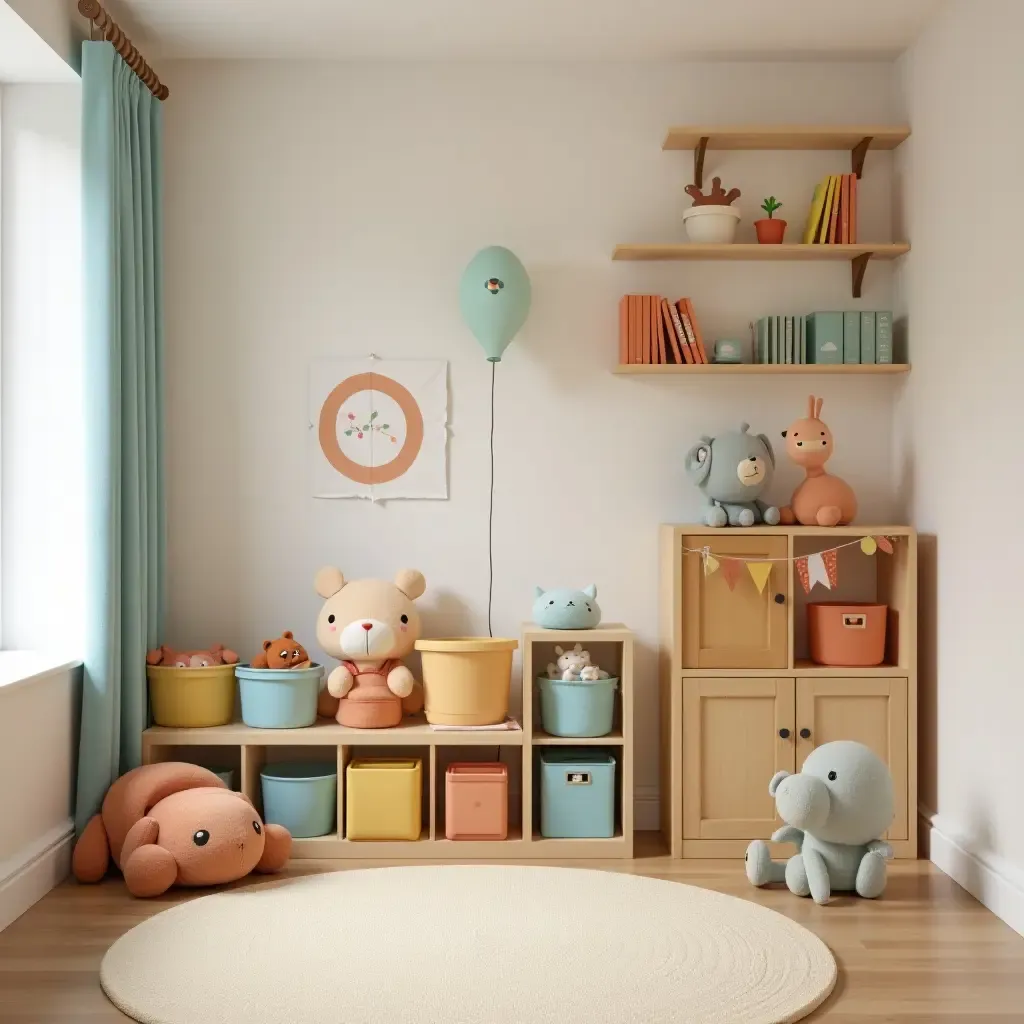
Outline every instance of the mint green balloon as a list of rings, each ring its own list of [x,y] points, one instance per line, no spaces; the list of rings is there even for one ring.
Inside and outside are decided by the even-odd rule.
[[[460,284],[460,306],[463,317],[484,350],[489,361],[499,362],[503,352],[526,321],[531,301],[531,286],[529,277],[522,263],[509,249],[499,246],[490,246],[477,253],[464,271]]]

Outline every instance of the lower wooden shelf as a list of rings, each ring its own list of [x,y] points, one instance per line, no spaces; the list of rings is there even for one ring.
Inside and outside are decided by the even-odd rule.
[[[906,374],[910,371],[910,364],[904,363],[874,364],[769,364],[749,363],[713,364],[619,364],[611,371],[617,375],[670,376],[676,377],[697,376],[768,375],[825,375],[832,376],[855,375],[890,376]]]

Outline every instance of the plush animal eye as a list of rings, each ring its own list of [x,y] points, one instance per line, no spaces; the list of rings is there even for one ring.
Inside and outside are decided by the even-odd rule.
[[[796,437],[800,436],[799,435],[798,432],[794,432],[793,436]]]
[[[400,618],[401,623],[403,624],[407,624],[409,620],[408,616],[404,613]]]
[[[586,606],[588,612],[591,612],[592,610],[590,605],[588,603]]]
[[[802,441],[798,441],[797,444],[797,446],[802,446],[803,442]]]
[[[286,649],[279,652],[279,656],[282,658],[287,658],[289,654],[288,650]]]
[[[292,653],[293,657],[297,658],[301,655],[298,649],[294,649]]]
[[[549,602],[549,606],[554,604],[555,603],[554,600],[550,600]]]
[[[259,835],[261,834],[262,830],[260,823],[256,820],[253,820],[252,825],[256,834]]]
[[[833,770],[828,773],[828,777],[829,781],[835,781],[837,778],[837,773]]]
[[[333,624],[335,621],[335,615],[331,613],[328,617],[328,623]]]
[[[194,833],[192,838],[195,845],[201,847],[206,845],[210,838],[210,833],[204,829],[200,829]]]
[[[820,434],[820,436],[825,436],[825,432],[823,431],[821,431]]]

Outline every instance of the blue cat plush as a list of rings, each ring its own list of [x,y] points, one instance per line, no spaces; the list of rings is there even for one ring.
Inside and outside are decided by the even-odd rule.
[[[601,619],[601,610],[596,601],[596,585],[591,585],[581,590],[567,588],[555,589],[546,591],[539,587],[535,587],[535,600],[533,606],[533,621],[541,627],[555,629],[590,629],[596,627]]]

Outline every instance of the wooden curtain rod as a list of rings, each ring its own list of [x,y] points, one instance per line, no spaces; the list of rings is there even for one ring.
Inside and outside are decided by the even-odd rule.
[[[157,99],[162,101],[168,97],[170,91],[159,79],[154,70],[150,67],[130,40],[97,0],[79,0],[78,5],[79,13],[95,25],[104,39],[111,42],[117,52]]]

